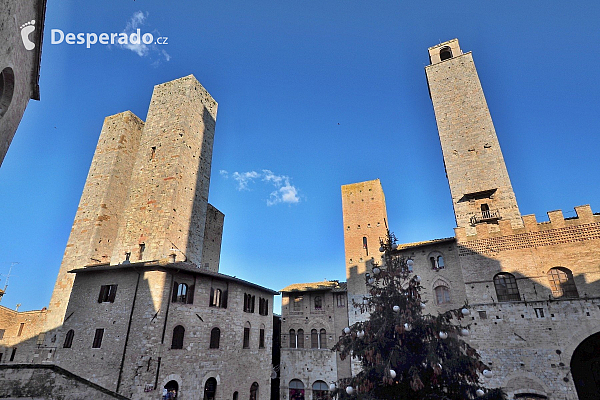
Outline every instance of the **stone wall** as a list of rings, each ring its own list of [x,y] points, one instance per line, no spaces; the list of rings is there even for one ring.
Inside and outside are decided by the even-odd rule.
[[[90,267],[77,273],[64,324],[57,339],[56,363],[67,370],[74,371],[94,383],[133,399],[153,399],[170,380],[178,381],[180,399],[196,399],[203,390],[207,380],[214,377],[217,381],[216,399],[231,399],[236,390],[240,396],[249,396],[250,387],[256,381],[259,385],[259,400],[270,399],[270,384],[273,322],[272,309],[274,292],[221,274],[208,274],[190,264],[167,264],[163,267],[154,264],[138,263],[127,266]],[[101,285],[118,284],[114,302],[97,303]],[[210,307],[211,289],[221,288],[228,307]],[[175,283],[188,285],[187,302],[173,301]],[[174,331],[178,325],[184,328],[183,349],[172,348]],[[210,335],[214,328],[220,328],[220,348],[210,349]],[[255,297],[254,312],[244,312],[244,293]],[[105,329],[101,348],[91,348],[97,328]],[[72,328],[75,334],[71,348],[62,348],[66,334]],[[268,300],[267,315],[259,315],[259,298]],[[250,327],[249,348],[243,348],[244,329]],[[260,329],[265,334],[264,347],[259,347]],[[193,300],[188,299],[193,292]]]
[[[30,98],[39,100],[39,89],[38,84],[45,9],[46,4],[45,0],[0,0],[0,7],[0,36],[2,40],[0,44],[0,92],[0,167],[4,159]],[[25,29],[36,28],[26,37],[35,46],[29,50],[25,48],[21,35],[22,26],[28,24]]]
[[[0,306],[0,332],[2,332],[0,340],[0,363],[21,363],[34,361],[34,350],[39,342],[43,341],[44,333],[44,327],[47,313],[45,309],[41,310],[23,312],[19,312]]]

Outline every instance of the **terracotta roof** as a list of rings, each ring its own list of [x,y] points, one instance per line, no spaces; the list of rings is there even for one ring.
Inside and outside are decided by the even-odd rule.
[[[411,243],[402,244],[398,244],[397,250],[403,250],[433,244],[435,244],[447,242],[451,242],[455,241],[455,237],[452,237],[448,238],[443,238],[430,240]]]
[[[330,281],[320,281],[322,282],[304,283],[299,283],[290,285],[280,290],[280,292],[302,292],[306,291],[329,290],[338,292],[341,291],[346,291],[346,282]]]

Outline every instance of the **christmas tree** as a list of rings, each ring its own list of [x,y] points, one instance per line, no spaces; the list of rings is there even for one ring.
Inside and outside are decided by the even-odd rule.
[[[365,297],[361,304],[353,303],[354,307],[371,314],[369,318],[344,329],[344,333],[334,348],[343,359],[350,356],[359,360],[363,370],[352,378],[331,385],[332,394],[341,399],[398,399],[464,400],[469,399],[504,400],[505,396],[501,389],[486,390],[481,384],[482,376],[490,378],[494,373],[481,361],[478,353],[460,337],[469,336],[469,325],[461,325],[461,320],[471,313],[467,304],[462,308],[435,315],[426,313],[427,306],[421,299],[420,277],[412,273],[412,263],[397,252],[396,237],[388,231],[387,237],[381,241],[382,263],[373,265],[372,272],[365,275],[370,295]]]

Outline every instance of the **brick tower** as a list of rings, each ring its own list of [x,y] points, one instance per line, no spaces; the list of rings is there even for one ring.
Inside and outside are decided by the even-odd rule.
[[[436,118],[446,171],[450,187],[457,227],[465,227],[468,234],[474,234],[476,224],[498,224],[498,220],[509,220],[514,227],[522,226],[521,217],[490,114],[470,51],[463,55],[457,39],[446,42],[429,48],[430,64],[425,69]]]
[[[380,245],[379,239],[385,237],[387,228],[387,216],[385,198],[380,181],[378,179],[369,181],[345,185],[341,186],[343,215],[346,271],[349,306],[349,323],[352,324],[357,321],[364,320],[365,316],[358,315],[357,311],[351,305],[353,299],[360,303],[367,292],[364,273],[370,272],[372,262],[379,262],[381,254],[379,250]]]
[[[50,303],[46,328],[49,330],[61,326],[75,276],[67,271],[92,264],[117,264],[129,262],[165,260],[188,261],[217,273],[224,215],[208,204],[209,184],[217,103],[195,78],[191,75],[155,86],[147,118],[145,123],[129,111],[106,118],[88,175]],[[205,235],[211,236],[205,244]]]

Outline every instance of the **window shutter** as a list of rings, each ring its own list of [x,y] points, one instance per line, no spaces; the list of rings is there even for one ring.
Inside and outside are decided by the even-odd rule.
[[[214,302],[214,288],[211,287],[210,293],[209,306],[213,306],[215,305]]]
[[[255,296],[252,296],[251,299],[251,311],[249,312],[254,313],[255,301]]]
[[[98,299],[98,303],[102,303],[105,296],[105,291],[106,293],[107,286],[103,285],[102,284],[100,291]]]
[[[177,282],[175,280],[173,287],[172,298],[172,302],[177,302],[177,296],[178,286],[179,286]]]
[[[187,304],[193,304],[194,293],[195,289],[195,285],[192,285],[188,287],[187,298]]]
[[[109,291],[108,296],[108,301],[112,303],[113,301],[114,303],[117,289],[117,285],[116,284],[114,285],[109,285],[108,287]]]
[[[222,295],[222,308],[227,308],[227,304],[228,292],[229,291],[225,290]]]

